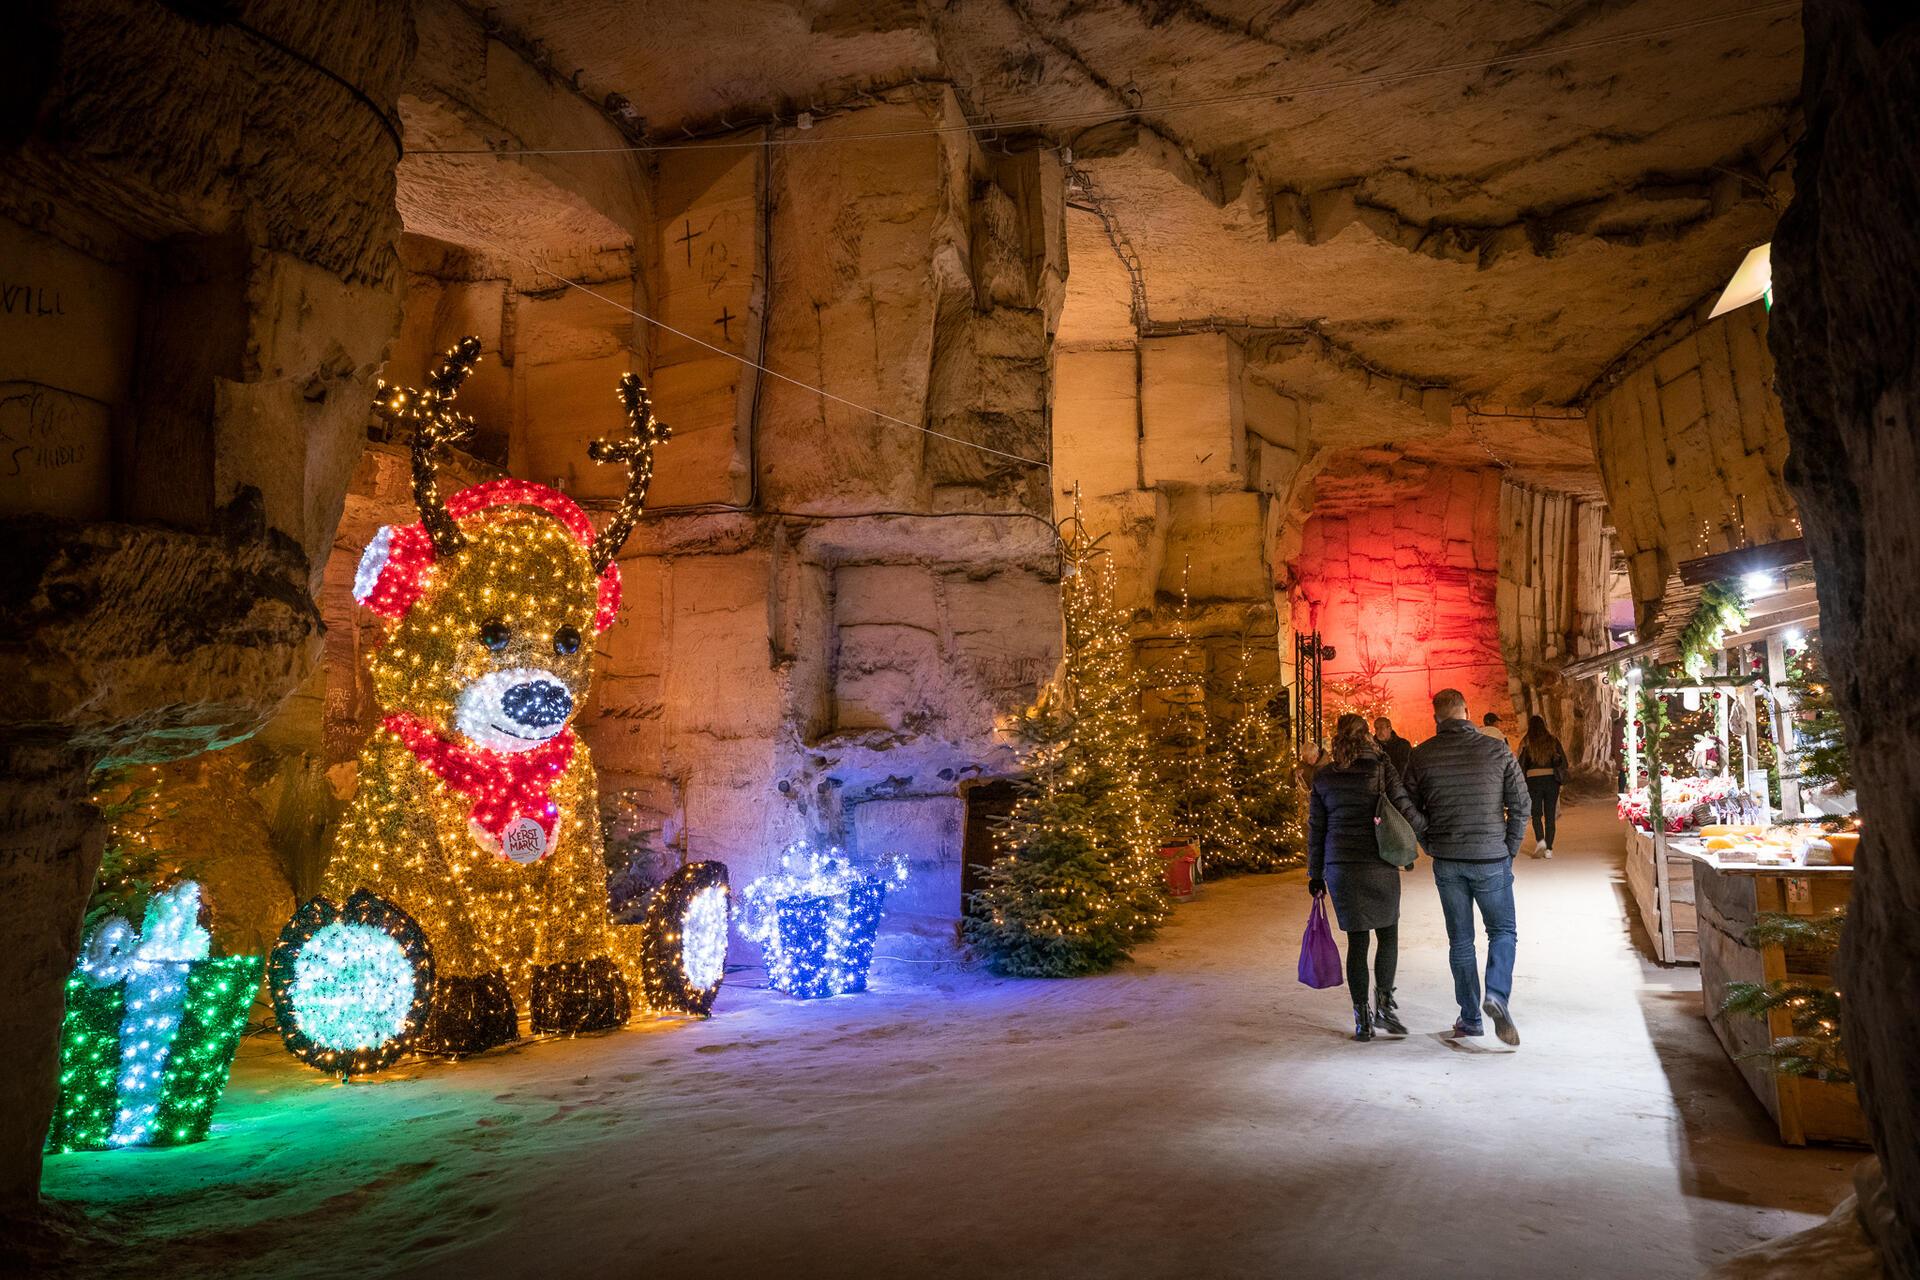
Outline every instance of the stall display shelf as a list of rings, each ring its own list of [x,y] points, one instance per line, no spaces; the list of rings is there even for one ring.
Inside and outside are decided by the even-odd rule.
[[[1817,958],[1792,954],[1779,946],[1751,947],[1746,935],[1758,916],[1768,913],[1820,915],[1845,907],[1851,894],[1851,866],[1766,866],[1748,862],[1727,862],[1697,847],[1691,856],[1693,897],[1698,909],[1698,949],[1705,1014],[1737,1070],[1776,1123],[1781,1140],[1790,1145],[1813,1143],[1866,1144],[1869,1133],[1853,1086],[1777,1074],[1765,1053],[1774,1038],[1792,1033],[1785,1013],[1775,1012],[1766,1020],[1719,1013],[1729,986],[1736,982],[1764,983],[1798,978],[1811,982],[1829,981]]]

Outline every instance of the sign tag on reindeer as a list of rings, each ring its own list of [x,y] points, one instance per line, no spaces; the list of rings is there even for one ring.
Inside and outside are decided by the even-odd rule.
[[[525,864],[539,860],[548,852],[548,836],[541,824],[531,817],[521,816],[506,825],[500,836],[500,851],[503,856],[516,863]]]

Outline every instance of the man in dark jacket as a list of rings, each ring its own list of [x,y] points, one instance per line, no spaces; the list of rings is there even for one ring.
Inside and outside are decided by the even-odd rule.
[[[1482,1011],[1493,1018],[1498,1037],[1514,1046],[1520,1041],[1508,1007],[1517,941],[1512,862],[1522,843],[1529,815],[1529,797],[1519,765],[1505,743],[1479,733],[1468,718],[1463,694],[1447,688],[1433,698],[1437,733],[1412,751],[1407,788],[1426,820],[1425,845],[1431,858],[1450,941],[1450,960],[1461,1014],[1453,1029],[1457,1036],[1480,1036]],[[1483,1003],[1473,930],[1473,908],[1477,903],[1488,937],[1485,999]]]
[[[1385,756],[1403,777],[1408,771],[1412,745],[1407,739],[1398,735],[1388,717],[1380,716],[1373,723],[1373,731],[1375,739]]]

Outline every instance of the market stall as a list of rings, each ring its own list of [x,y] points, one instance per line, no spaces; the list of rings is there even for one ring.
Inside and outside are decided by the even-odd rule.
[[[1697,911],[1690,854],[1674,838],[1713,825],[1765,823],[1769,814],[1766,771],[1753,766],[1759,754],[1754,729],[1759,693],[1751,677],[1721,676],[1681,682],[1648,681],[1640,668],[1632,668],[1623,683],[1627,722],[1625,775],[1632,785],[1620,795],[1618,811],[1627,824],[1625,878],[1635,908],[1661,963],[1697,963],[1699,958]],[[1697,707],[1712,701],[1718,751],[1700,751],[1693,776],[1671,774],[1660,758],[1671,728],[1665,700],[1676,697]]]
[[[1782,1141],[1796,1146],[1812,1142],[1866,1143],[1868,1132],[1850,1076],[1804,1045],[1805,1022],[1812,1017],[1814,1033],[1837,1041],[1839,1025],[1817,1006],[1823,992],[1832,992],[1832,950],[1817,923],[1836,920],[1846,910],[1852,887],[1852,848],[1858,837],[1850,833],[1812,834],[1804,827],[1724,828],[1696,837],[1675,839],[1670,846],[1690,859],[1692,898],[1698,909],[1698,945],[1704,1012],[1736,1068],[1776,1122]],[[1751,1002],[1773,1005],[1757,1014],[1740,1008],[1743,983]],[[1814,927],[1781,926],[1782,917]],[[1783,997],[1754,999],[1753,992]]]
[[[1851,892],[1853,853],[1859,840],[1848,753],[1818,641],[1819,611],[1804,547],[1796,540],[1688,562],[1673,576],[1649,635],[1607,654],[1624,724],[1619,811],[1626,828],[1624,871],[1630,899],[1658,961],[1700,964],[1704,1013],[1732,1061],[1789,1143],[1866,1141],[1866,1131],[1843,1048],[1841,997],[1831,971]]]
[[[1714,826],[1801,822],[1812,808],[1799,785],[1796,681],[1805,679],[1811,638],[1818,628],[1818,605],[1803,545],[1796,540],[1683,563],[1674,575],[1649,638],[1567,668],[1575,676],[1609,663],[1624,725],[1619,815],[1627,822],[1625,876],[1636,914],[1647,931],[1655,957],[1663,963],[1698,963],[1701,955],[1692,856],[1674,841]]]

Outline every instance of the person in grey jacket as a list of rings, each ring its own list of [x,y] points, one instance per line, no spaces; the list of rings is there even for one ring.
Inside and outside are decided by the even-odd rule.
[[[1529,795],[1519,764],[1504,742],[1481,734],[1468,719],[1464,696],[1458,690],[1444,689],[1433,698],[1437,734],[1413,749],[1407,784],[1413,802],[1426,818],[1425,845],[1432,862],[1450,943],[1450,958],[1460,1015],[1454,1026],[1455,1036],[1483,1035],[1481,1012],[1491,1017],[1500,1040],[1514,1046],[1520,1041],[1509,1007],[1517,938],[1512,862],[1522,843],[1530,811]],[[1473,909],[1477,904],[1488,938],[1484,1003],[1473,932]]]

